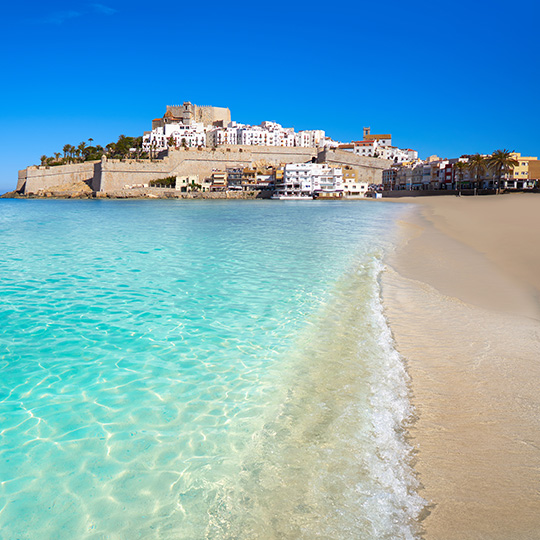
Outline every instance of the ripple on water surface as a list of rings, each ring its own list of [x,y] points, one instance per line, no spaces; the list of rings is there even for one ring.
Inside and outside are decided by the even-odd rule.
[[[377,277],[386,240],[379,232],[390,229],[399,205],[252,202],[2,201],[0,227],[4,247],[0,262],[1,307],[0,458],[0,528],[4,538],[335,538],[412,538],[421,501],[416,497],[402,430],[409,413],[404,370],[391,342],[378,301]]]

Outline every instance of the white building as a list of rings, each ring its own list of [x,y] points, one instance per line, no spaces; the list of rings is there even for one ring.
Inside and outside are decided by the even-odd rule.
[[[343,176],[342,169],[324,164],[307,163],[299,164],[295,163],[285,165],[283,178],[282,182],[276,183],[276,195],[282,197],[296,197],[300,196],[311,197],[314,195],[325,193],[337,193],[339,194],[343,192]]]
[[[204,127],[202,123],[194,123],[190,125],[186,125],[177,123],[171,123],[163,126],[154,128],[151,132],[146,132],[143,137],[143,142],[142,146],[143,150],[147,152],[151,150],[160,151],[168,149],[170,145],[169,142],[172,140],[174,147],[179,147],[184,146],[191,147],[206,146],[206,135]]]
[[[145,132],[143,139],[143,151],[162,151],[167,149],[172,141],[175,147],[185,146],[190,147],[204,146],[235,145],[266,146],[297,147],[314,147],[335,146],[339,144],[326,137],[324,130],[305,130],[295,133],[294,128],[285,128],[275,122],[265,121],[257,126],[248,125],[231,122],[225,127],[206,126],[201,123],[166,123],[161,126],[157,126],[150,132]]]
[[[295,146],[302,147],[316,147],[323,146],[325,139],[325,132],[322,130],[304,130],[295,134]]]
[[[375,140],[354,141],[348,144],[338,146],[339,149],[352,152],[359,156],[379,158],[394,161],[394,163],[401,163],[417,159],[410,156],[417,155],[419,154],[411,149],[403,150],[391,145],[387,144],[387,141],[382,142],[374,139]]]
[[[216,127],[212,128],[207,131],[207,146],[230,145],[238,145],[238,133],[239,125],[232,121],[227,127]]]
[[[418,159],[418,152],[412,149],[404,149],[403,151],[407,153],[409,159],[407,160],[410,161],[414,161]]]
[[[238,132],[238,144],[243,145],[266,146],[277,146],[276,143],[277,138],[275,131],[270,131],[259,126],[246,126],[239,127]]]

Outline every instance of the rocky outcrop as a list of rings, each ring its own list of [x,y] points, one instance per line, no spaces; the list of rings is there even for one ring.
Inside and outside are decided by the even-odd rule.
[[[0,194],[0,198],[24,198],[24,196],[23,196],[16,191],[12,191],[10,192],[5,193],[1,195]]]

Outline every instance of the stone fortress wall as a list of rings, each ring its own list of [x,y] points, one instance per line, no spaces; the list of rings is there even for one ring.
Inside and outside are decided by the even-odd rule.
[[[363,182],[367,182],[371,184],[382,184],[382,171],[389,168],[394,162],[384,159],[360,156],[348,151],[336,149],[324,149],[318,153],[318,162],[341,166],[349,166],[357,170],[358,174],[358,181]]]
[[[173,176],[198,175],[200,179],[207,178],[216,170],[224,170],[228,167],[248,167],[254,162],[265,160],[268,164],[276,165],[287,162],[302,163],[317,157],[317,148],[299,148],[240,146],[221,146],[214,150],[208,149],[180,149],[170,150],[163,159],[154,161],[118,160],[104,160],[101,165],[100,189],[98,191],[109,192],[123,189],[127,186],[147,183],[152,180]]]
[[[219,123],[225,127],[231,122],[231,114],[229,109],[227,108],[208,106],[201,106],[193,105],[195,121],[203,123],[205,125],[215,125]]]
[[[16,191],[26,194],[32,194],[55,187],[66,186],[82,182],[88,183],[94,191],[98,191],[98,187],[95,183],[95,177],[96,169],[102,162],[95,161],[51,167],[39,166],[32,166],[18,172],[19,173]]]
[[[179,121],[186,125],[190,125],[195,122],[202,123],[206,126],[211,126],[215,125],[226,126],[231,122],[231,114],[229,108],[209,106],[199,106],[186,102],[182,105],[167,105],[166,112],[162,119],[155,119],[153,123],[153,127],[162,126],[167,122],[175,121]]]
[[[337,150],[321,150],[316,148],[260,146],[238,146],[221,146],[215,149],[171,149],[162,159],[152,160],[109,160],[105,158],[101,161],[51,167],[33,166],[19,172],[17,191],[29,195],[55,187],[84,182],[88,184],[94,192],[111,193],[131,187],[146,184],[150,181],[172,176],[198,175],[200,179],[210,177],[213,171],[224,170],[228,167],[247,167],[256,162],[265,162],[272,165],[287,163],[302,163],[314,160],[320,163],[327,163],[338,166],[348,165],[357,170],[359,180],[377,184],[382,182],[382,171],[391,165],[391,161],[375,158],[368,158],[355,155],[349,152]]]

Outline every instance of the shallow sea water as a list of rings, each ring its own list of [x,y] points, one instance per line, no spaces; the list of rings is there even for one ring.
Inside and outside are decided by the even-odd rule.
[[[395,350],[380,302],[379,281],[384,253],[392,247],[394,224],[402,205],[347,202],[200,201],[12,201],[0,201],[0,534],[1,539],[273,539],[314,538],[411,539],[417,537],[416,519],[423,506],[411,467],[405,429],[411,415],[404,364]]]

